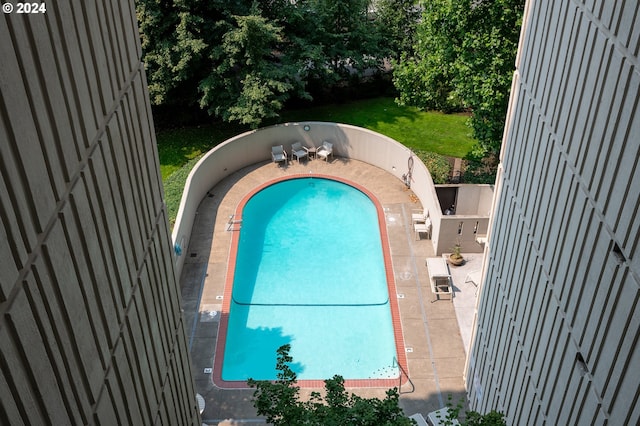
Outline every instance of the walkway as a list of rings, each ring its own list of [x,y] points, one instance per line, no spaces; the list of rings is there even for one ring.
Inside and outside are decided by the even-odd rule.
[[[314,172],[339,176],[363,185],[376,195],[384,207],[388,231],[411,382],[402,385],[401,404],[407,415],[419,412],[424,414],[442,407],[450,394],[457,401],[464,396],[463,372],[475,300],[475,287],[470,283],[463,283],[466,273],[479,267],[482,254],[468,255],[470,261],[464,266],[452,271],[456,293],[455,304],[446,299],[434,302],[425,265],[425,257],[435,256],[430,242],[424,239],[416,241],[411,225],[411,211],[419,208],[412,193],[402,182],[383,170],[359,161],[337,158],[327,163],[320,160],[298,163],[293,161],[286,167],[280,167],[273,163],[261,163],[236,172],[211,189],[199,207],[186,257],[181,282],[185,322],[189,339],[193,364],[193,373],[197,392],[204,397],[206,404],[202,417],[203,423],[210,425],[217,424],[226,419],[234,419],[233,424],[259,424],[264,422],[258,418],[251,402],[253,390],[222,390],[212,384],[211,373],[230,243],[231,234],[227,229],[227,223],[241,198],[261,183],[283,175]],[[365,397],[384,397],[385,389],[347,389]],[[460,323],[464,329],[461,335]]]

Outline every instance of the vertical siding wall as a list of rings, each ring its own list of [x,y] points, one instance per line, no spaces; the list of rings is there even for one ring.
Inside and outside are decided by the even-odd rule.
[[[124,425],[165,424],[199,424],[166,217],[153,130],[142,63],[133,1],[97,2],[79,0],[46,2],[47,13],[36,15],[1,14],[0,25],[0,424],[59,425],[86,424]]]
[[[637,63],[640,46],[640,6],[636,0],[584,1],[528,1],[503,149],[502,168],[497,187],[500,192],[490,236],[486,280],[481,293],[472,350],[468,361],[467,380],[471,407],[482,412],[494,408],[506,412],[510,424],[639,424],[640,318],[639,294],[640,276],[639,242],[640,158],[640,70]]]

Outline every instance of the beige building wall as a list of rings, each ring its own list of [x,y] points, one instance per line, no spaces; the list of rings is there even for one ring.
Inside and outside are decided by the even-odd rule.
[[[165,424],[172,425],[200,424],[192,379],[168,228],[133,1],[113,2],[73,1],[46,1],[46,14],[0,14],[0,424],[55,425],[90,424],[117,425]]]
[[[639,382],[640,360],[640,260],[639,256],[640,204],[640,73],[638,55],[640,48],[640,7],[637,1],[566,1],[527,1],[527,5],[502,154],[502,166],[496,184],[497,202],[487,250],[486,277],[480,293],[475,333],[473,337],[466,378],[472,408],[482,412],[495,408],[506,413],[509,424],[564,425],[602,424],[621,425],[640,424]]]

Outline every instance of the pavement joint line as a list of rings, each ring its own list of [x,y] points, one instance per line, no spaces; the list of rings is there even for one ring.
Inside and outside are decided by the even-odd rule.
[[[401,204],[403,221],[404,222],[405,236],[409,242],[408,246],[411,254],[410,258],[414,271],[415,281],[418,293],[418,299],[420,302],[420,307],[424,330],[427,346],[433,369],[434,379],[439,404],[442,408],[444,406],[444,402],[441,391],[437,369],[434,362],[434,355],[428,326],[428,322],[424,306],[424,300],[419,280],[417,264],[416,263],[416,255],[413,248],[413,244],[411,242],[411,233],[408,226],[408,217],[405,207],[405,203]]]
[[[198,324],[199,314],[199,307],[201,302],[204,289],[205,280],[207,273],[208,265],[203,263],[203,268],[202,277],[200,281],[200,287],[197,299],[198,303],[198,308],[197,308],[194,316],[193,323],[191,329],[191,333],[189,339],[189,352],[191,352],[193,340],[195,335]]]

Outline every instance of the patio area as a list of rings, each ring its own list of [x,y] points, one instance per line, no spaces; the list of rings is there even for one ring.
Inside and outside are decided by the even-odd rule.
[[[360,161],[337,157],[327,162],[319,160],[289,162],[287,166],[265,161],[243,169],[227,177],[211,189],[199,205],[189,247],[181,255],[186,257],[180,280],[185,321],[193,364],[193,373],[196,390],[206,401],[201,421],[208,425],[219,424],[227,419],[234,419],[230,424],[262,424],[251,402],[253,389],[222,390],[213,385],[211,378],[231,237],[228,222],[241,198],[257,186],[272,179],[286,175],[317,173],[338,176],[362,185],[375,194],[384,208],[394,272],[410,380],[401,386],[401,405],[407,416],[418,412],[424,415],[445,405],[450,394],[455,402],[465,396],[463,373],[475,306],[476,288],[471,282],[464,282],[467,274],[481,269],[482,253],[465,254],[467,262],[461,267],[450,267],[455,295],[453,302],[445,298],[434,303],[424,259],[435,256],[431,243],[427,239],[416,240],[411,221],[412,210],[421,208],[414,194],[400,180],[381,169]],[[383,397],[386,389],[361,388],[348,390],[366,397]]]

